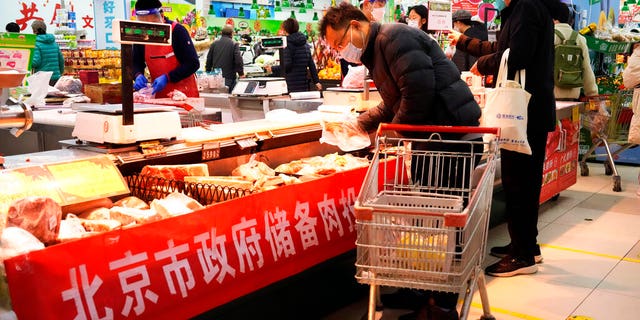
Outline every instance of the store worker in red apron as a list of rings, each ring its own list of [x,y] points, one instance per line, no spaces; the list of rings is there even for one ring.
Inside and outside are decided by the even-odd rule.
[[[161,2],[157,0],[138,0],[135,5],[135,11],[136,19],[144,22],[167,23],[172,25],[172,46],[148,45],[134,45],[133,52],[134,91],[147,87],[148,81],[144,74],[144,70],[147,66],[152,79],[153,91],[156,98],[164,98],[175,89],[181,91],[189,97],[199,97],[195,73],[199,69],[200,65],[196,51],[188,31],[181,25],[164,17],[161,10]]]

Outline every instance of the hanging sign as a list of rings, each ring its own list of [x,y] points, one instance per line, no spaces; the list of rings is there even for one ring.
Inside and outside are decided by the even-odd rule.
[[[428,11],[428,30],[450,30],[452,27],[452,21],[451,2],[431,1],[428,4],[429,13]]]

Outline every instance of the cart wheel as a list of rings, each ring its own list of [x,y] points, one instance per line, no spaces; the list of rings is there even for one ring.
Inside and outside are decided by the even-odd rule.
[[[613,174],[613,170],[612,167],[608,161],[605,161],[604,164],[605,171],[605,175],[609,175],[608,176]]]
[[[560,193],[556,194],[549,199],[552,201],[557,201],[559,198],[560,194],[558,194]]]
[[[581,176],[589,176],[589,169],[587,163],[581,162],[580,165],[580,172]]]
[[[622,190],[621,187],[621,180],[620,176],[613,176],[613,191],[615,192],[619,192]]]

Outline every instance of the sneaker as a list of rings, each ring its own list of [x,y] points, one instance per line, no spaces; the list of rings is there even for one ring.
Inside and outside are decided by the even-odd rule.
[[[490,250],[490,254],[495,257],[502,258],[506,256],[511,253],[511,248],[512,246],[513,245],[509,244],[505,246],[500,246],[492,247]],[[539,244],[537,247],[537,253],[534,257],[535,263],[538,264],[543,262],[543,258],[541,254]]]
[[[492,276],[501,277],[509,277],[521,274],[532,274],[537,272],[538,268],[534,261],[526,261],[519,258],[507,255],[498,262],[494,264],[489,266],[485,269],[485,273]]]

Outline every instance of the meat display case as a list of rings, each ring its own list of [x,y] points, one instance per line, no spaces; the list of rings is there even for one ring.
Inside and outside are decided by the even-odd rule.
[[[108,319],[129,318],[178,319],[196,317],[241,297],[252,295],[287,279],[349,254],[355,247],[355,218],[353,214],[353,204],[367,168],[358,168],[298,184],[283,187],[215,204],[193,213],[59,244],[6,260],[5,265],[14,310],[20,319]],[[317,121],[302,121],[306,123],[269,129],[251,130],[235,125],[234,133],[224,138],[205,138],[200,142],[190,139],[167,143],[164,154],[147,156],[136,147],[109,148],[68,141],[65,149],[8,157],[5,165],[8,169],[54,162],[79,160],[102,155],[112,160],[125,178],[135,175],[146,164],[164,164],[207,163],[211,175],[227,174],[255,153],[271,166],[301,158],[337,152],[337,148],[319,143],[321,128]],[[257,129],[264,119],[246,125]],[[349,285],[356,284],[349,270]]]

